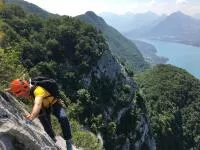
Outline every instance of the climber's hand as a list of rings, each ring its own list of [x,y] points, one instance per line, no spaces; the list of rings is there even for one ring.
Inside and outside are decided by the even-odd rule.
[[[26,115],[25,113],[25,118],[28,120],[33,120],[34,119],[32,114],[28,113]]]

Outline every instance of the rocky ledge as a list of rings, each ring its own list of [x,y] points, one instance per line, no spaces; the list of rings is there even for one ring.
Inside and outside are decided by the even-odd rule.
[[[45,132],[43,128],[38,119],[35,119],[31,124],[26,121],[23,117],[23,115],[27,112],[23,109],[23,105],[18,102],[15,98],[8,93],[5,93],[1,92],[0,95],[0,149],[3,150],[16,150],[14,149],[21,150],[47,150],[45,149],[52,150],[56,150],[58,149],[55,144],[51,139]]]

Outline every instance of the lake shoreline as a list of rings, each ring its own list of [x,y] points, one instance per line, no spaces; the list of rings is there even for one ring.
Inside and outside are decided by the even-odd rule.
[[[141,39],[139,40],[147,43],[151,43],[149,44],[154,45],[157,51],[156,55],[160,57],[165,57],[169,59],[166,63],[167,64],[171,64],[177,67],[182,68],[186,70],[191,74],[197,78],[200,79],[200,70],[198,66],[199,66],[200,51],[200,47],[196,47],[191,45],[188,45],[180,43],[171,42],[158,40]]]
[[[155,38],[146,38],[146,40],[153,40],[165,42],[177,43],[191,46],[200,48],[200,43],[197,43],[193,41],[187,41],[175,39],[169,39]]]
[[[165,57],[159,56],[157,54],[157,50],[155,46],[149,43],[136,39],[138,40],[133,40],[133,42],[136,46],[138,49],[142,54],[145,60],[146,61],[152,66],[159,64],[165,64],[169,59]]]

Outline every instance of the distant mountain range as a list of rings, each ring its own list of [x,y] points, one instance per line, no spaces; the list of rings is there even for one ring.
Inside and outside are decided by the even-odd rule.
[[[200,26],[200,22],[197,20],[189,16],[184,14],[181,12],[178,12],[174,13],[169,16],[164,20],[154,27],[148,34],[148,35],[153,36],[181,36],[190,34],[194,34],[196,31],[200,29],[199,24]]]
[[[145,38],[150,39],[163,40],[173,42],[178,42],[186,44],[188,44],[196,46],[200,46],[200,18],[200,14],[196,14],[195,17],[192,17],[179,11],[178,11],[168,15],[169,16],[163,15],[159,16],[151,12],[149,12],[141,14],[135,14],[129,13],[122,15],[117,15],[108,13],[104,13],[100,14],[106,21],[109,24],[114,27],[118,30],[129,39],[136,39]]]
[[[194,45],[196,46],[200,46],[200,20],[198,20],[179,11],[180,12],[176,12],[168,16],[164,19],[153,25],[154,24],[150,24],[149,26],[142,27],[138,29],[136,29],[126,33],[125,36],[131,39],[144,38],[153,39],[164,40],[173,42],[177,42]]]
[[[77,18],[86,23],[88,23],[92,25],[102,32],[105,38],[108,43],[111,50],[113,54],[126,60],[126,61],[131,67],[134,71],[140,71],[144,69],[144,68],[148,68],[149,66],[144,60],[143,56],[142,55],[139,51],[138,49],[133,42],[124,37],[122,34],[112,27],[107,24],[101,17],[97,16],[94,12],[90,11],[89,11],[84,14],[79,16],[77,16]]]
[[[99,14],[99,16],[103,17],[106,22],[110,25],[115,28],[122,33],[132,31],[130,30],[136,29],[141,27],[152,23],[157,20],[159,20],[159,18],[162,18],[167,15],[164,15],[160,16],[154,13],[149,11],[150,12],[135,14],[129,12],[123,15],[119,15],[112,13],[107,12]]]

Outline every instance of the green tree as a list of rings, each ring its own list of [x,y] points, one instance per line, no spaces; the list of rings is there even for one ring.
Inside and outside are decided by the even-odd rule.
[[[13,50],[9,50],[9,52],[5,52],[8,50],[2,49],[0,47],[0,65],[1,63],[0,72],[0,89],[6,88],[8,87],[8,83],[12,80],[16,78],[22,77],[23,73],[27,73],[26,70],[27,69],[24,69],[19,60],[19,54],[17,53]]]
[[[140,93],[144,100],[145,105],[152,130],[157,142],[157,148],[164,150],[172,149],[170,150],[187,149],[199,149],[199,144],[195,143],[200,141],[198,135],[200,134],[199,130],[200,124],[198,120],[199,111],[198,107],[200,98],[200,80],[196,79],[191,75],[184,70],[170,65],[158,65],[153,68],[148,70],[143,73],[136,75],[135,79],[136,79],[140,88]]]

